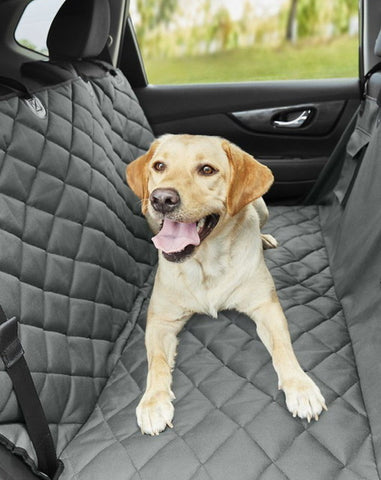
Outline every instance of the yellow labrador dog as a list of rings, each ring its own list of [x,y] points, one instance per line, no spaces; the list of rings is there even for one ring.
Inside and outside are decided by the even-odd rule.
[[[127,180],[132,189],[142,201],[142,210],[155,234],[152,240],[160,252],[158,268],[148,312],[146,332],[146,345],[148,361],[148,373],[146,390],[136,410],[138,423],[143,433],[154,435],[171,426],[174,413],[171,385],[177,345],[177,335],[193,313],[205,313],[216,318],[218,310],[235,309],[248,315],[256,323],[258,334],[272,357],[274,367],[278,376],[279,386],[285,393],[287,407],[294,417],[314,419],[327,407],[319,389],[300,367],[292,348],[287,322],[279,302],[272,278],[264,262],[263,248],[276,247],[276,241],[269,235],[260,235],[260,229],[267,219],[268,212],[262,197],[274,180],[270,170],[233,144],[221,138],[189,135],[166,135],[153,142],[147,153],[127,166]]]

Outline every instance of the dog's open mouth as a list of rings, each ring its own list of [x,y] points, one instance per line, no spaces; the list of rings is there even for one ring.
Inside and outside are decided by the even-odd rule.
[[[219,220],[219,215],[215,214],[211,214],[193,223],[177,222],[165,217],[164,218],[160,232],[152,238],[155,247],[163,252],[163,256],[168,260],[174,262],[178,262],[182,261],[193,253],[194,249],[210,234],[217,224]]]

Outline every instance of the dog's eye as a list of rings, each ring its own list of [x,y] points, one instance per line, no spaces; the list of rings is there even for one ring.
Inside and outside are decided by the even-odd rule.
[[[153,165],[153,169],[157,171],[157,172],[161,172],[165,170],[166,166],[163,162],[155,162]]]
[[[208,176],[212,175],[218,171],[209,165],[204,165],[200,167],[199,172],[201,175]]]

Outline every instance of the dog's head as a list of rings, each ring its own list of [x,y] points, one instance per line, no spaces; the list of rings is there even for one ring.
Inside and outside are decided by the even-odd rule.
[[[183,261],[194,252],[197,247],[225,221],[235,215],[247,205],[267,192],[273,181],[273,176],[270,170],[235,145],[222,138],[191,135],[165,135],[152,143],[148,152],[131,163],[127,168],[127,181],[134,192],[142,201],[142,209],[156,235],[153,239],[155,246],[161,251],[167,260],[176,262]]]

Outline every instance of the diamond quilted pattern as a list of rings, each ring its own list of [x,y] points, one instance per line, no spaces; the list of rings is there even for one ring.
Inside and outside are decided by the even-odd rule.
[[[281,245],[265,254],[288,320],[294,347],[301,364],[318,383],[330,408],[313,424],[293,418],[287,410],[268,353],[258,338],[252,320],[234,311],[221,312],[217,320],[201,315],[194,316],[181,335],[173,385],[176,396],[174,427],[153,438],[141,435],[136,425],[135,408],[145,387],[146,369],[144,325],[156,258],[145,221],[141,218],[139,202],[125,184],[125,165],[148,149],[154,135],[126,80],[120,72],[86,83],[79,78],[37,93],[48,112],[47,120],[37,119],[19,98],[10,98],[0,103],[0,266],[1,302],[8,314],[17,316],[21,323],[21,337],[34,379],[65,466],[64,479],[88,480],[109,478],[120,479],[272,479],[378,479],[374,445],[346,319],[336,295],[322,233],[318,207],[273,207],[267,231],[275,236]],[[33,455],[33,449],[21,423],[17,403],[7,374],[0,370],[0,433]]]
[[[91,95],[84,80],[78,79],[41,91],[37,95],[49,113],[46,119],[38,119],[17,96],[0,102],[0,121],[2,128],[0,139],[0,301],[8,315],[16,315],[21,322],[21,337],[29,365],[59,449],[63,448],[89,415],[116,361],[139,312],[137,308],[156,260],[156,252],[149,241],[150,233],[139,212],[140,207],[125,181],[125,165],[147,149],[154,137],[131,89],[121,75],[93,82],[95,94]],[[0,396],[1,432],[19,446],[33,452],[22,425],[14,425],[13,429],[3,425],[19,423],[21,416],[7,375],[0,371],[2,386]]]
[[[288,319],[296,353],[303,367],[318,383],[327,400],[328,410],[314,423],[292,418],[285,405],[283,393],[278,391],[276,378],[268,353],[257,337],[255,326],[249,318],[236,312],[221,312],[217,320],[201,315],[195,316],[181,333],[173,387],[176,396],[174,426],[156,437],[143,436],[138,430],[134,411],[145,386],[146,366],[143,331],[146,307],[142,309],[139,320],[130,336],[122,358],[117,364],[90,418],[63,453],[66,469],[63,478],[83,480],[105,477],[111,464],[114,479],[150,479],[175,478],[181,480],[204,478],[213,479],[325,479],[338,478],[348,480],[378,478],[368,419],[364,405],[350,337],[341,306],[336,297],[320,227],[318,207],[274,207],[266,230],[280,241],[278,249],[266,251],[266,260],[276,282],[279,295]],[[99,440],[105,444],[92,453],[92,446]]]

